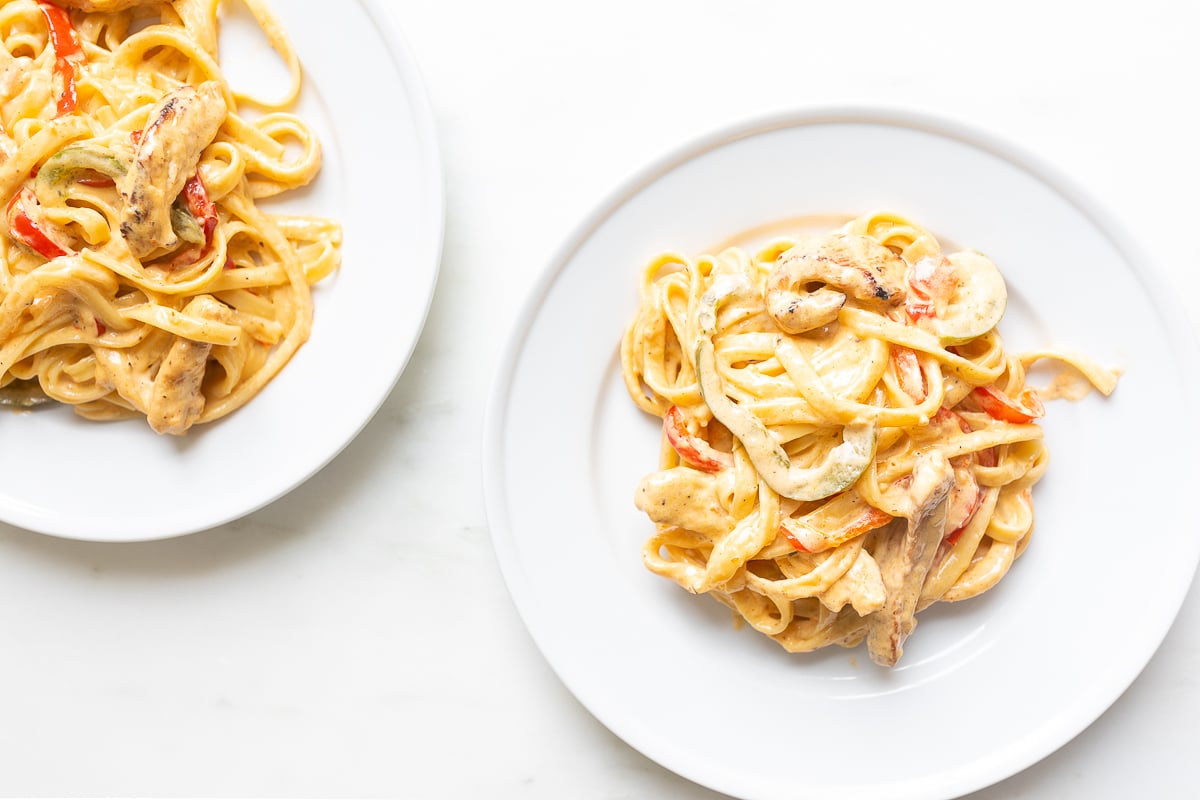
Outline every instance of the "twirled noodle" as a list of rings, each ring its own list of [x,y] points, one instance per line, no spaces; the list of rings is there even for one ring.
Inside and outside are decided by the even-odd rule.
[[[1052,359],[1086,388],[1053,392],[1078,397],[1088,387],[1113,392],[1118,375],[1078,355],[1049,351],[1020,356],[1005,351],[995,327],[1005,309],[1007,293],[1000,273],[987,257],[972,251],[944,254],[934,235],[898,214],[880,212],[857,217],[830,234],[776,239],[752,255],[737,247],[695,258],[664,252],[642,271],[640,310],[622,339],[621,357],[627,392],[640,408],[664,420],[659,469],[641,480],[634,500],[656,525],[642,552],[645,566],[694,593],[712,594],[748,624],[793,652],[866,641],[871,658],[884,666],[897,663],[918,611],[935,602],[964,600],[995,586],[1029,542],[1034,522],[1031,489],[1045,471],[1049,459],[1037,420],[1045,411],[1037,391],[1026,385],[1026,368],[1038,359]]]
[[[0,10],[0,195],[8,205],[0,245],[0,401],[30,405],[48,398],[73,405],[78,415],[97,420],[143,415],[157,432],[177,434],[228,414],[248,402],[278,373],[310,335],[313,312],[310,287],[339,268],[341,227],[330,219],[268,213],[255,202],[310,183],[321,166],[320,144],[307,123],[287,111],[301,91],[300,61],[277,19],[260,0],[243,0],[291,73],[283,98],[269,101],[236,93],[223,76],[218,59],[218,0],[6,0]],[[253,117],[239,113],[241,104],[260,109]]]

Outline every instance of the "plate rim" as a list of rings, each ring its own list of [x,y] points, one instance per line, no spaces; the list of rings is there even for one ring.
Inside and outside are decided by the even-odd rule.
[[[539,620],[539,612],[516,577],[524,574],[509,509],[508,480],[503,469],[505,429],[513,376],[541,306],[572,259],[605,222],[647,187],[687,163],[711,151],[778,130],[824,124],[867,124],[918,131],[953,140],[1001,159],[1056,192],[1094,226],[1102,230],[1125,263],[1150,270],[1150,275],[1134,273],[1169,332],[1187,334],[1177,353],[1187,361],[1179,380],[1191,390],[1197,385],[1196,368],[1200,363],[1200,333],[1172,294],[1178,282],[1147,249],[1136,247],[1137,242],[1120,219],[1090,190],[1029,148],[960,118],[895,104],[809,104],[745,116],[673,145],[626,176],[597,201],[584,216],[572,224],[530,285],[507,333],[487,399],[482,439],[481,478],[490,538],[505,586],[525,629],[547,665],[587,712],[621,741],[665,769],[700,786],[741,797],[741,789],[686,770],[663,756],[675,754],[677,748],[645,747],[646,726],[636,721],[615,724],[596,701],[596,692],[581,692],[572,676],[565,674]],[[892,786],[902,792],[888,797],[903,798],[927,797],[932,790],[947,798],[989,787],[1044,760],[1093,725],[1133,684],[1162,646],[1195,579],[1200,556],[1200,540],[1196,540],[1189,555],[1191,579],[1180,582],[1169,599],[1172,613],[1159,620],[1153,646],[1111,677],[1103,696],[1086,704],[1088,713],[1051,726],[1040,736],[1026,735],[1022,746],[1006,750],[1008,759],[988,759],[977,771],[949,781],[935,781],[928,777]],[[770,796],[760,792],[747,797]]]
[[[291,494],[324,469],[356,439],[384,405],[405,372],[424,332],[440,278],[445,242],[446,214],[445,168],[437,126],[429,91],[418,61],[394,14],[389,12],[383,0],[356,0],[379,39],[385,58],[393,65],[401,91],[391,90],[404,99],[411,112],[410,120],[421,157],[420,195],[428,201],[430,225],[423,231],[421,244],[428,256],[428,263],[417,273],[422,302],[413,322],[412,335],[404,351],[396,351],[396,368],[378,399],[355,425],[348,428],[333,447],[324,452],[302,473],[251,503],[182,524],[167,526],[130,521],[128,527],[135,532],[125,535],[109,535],[100,530],[80,531],[70,527],[77,519],[46,516],[26,509],[18,502],[0,504],[0,524],[36,534],[64,540],[99,543],[134,543],[166,540],[204,532],[244,518]]]

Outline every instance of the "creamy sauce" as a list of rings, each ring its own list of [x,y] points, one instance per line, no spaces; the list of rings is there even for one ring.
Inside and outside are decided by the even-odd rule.
[[[642,479],[635,493],[635,505],[654,521],[677,525],[715,537],[723,536],[735,523],[723,508],[719,499],[723,490],[721,477],[688,468],[675,468],[649,474]]]
[[[1048,385],[1038,389],[1038,396],[1045,401],[1059,399],[1075,401],[1081,400],[1091,392],[1093,387],[1086,377],[1074,370],[1063,369],[1056,373]]]
[[[1046,351],[1026,355],[1027,375],[1031,382],[1040,378],[1046,383],[1037,389],[1038,396],[1044,401],[1059,399],[1079,401],[1095,390],[1106,396],[1112,393],[1122,372],[1121,369],[1105,368],[1083,355],[1070,351]],[[1047,358],[1051,363],[1040,363]]]
[[[648,568],[697,594],[714,591],[744,619],[794,653],[865,640],[871,660],[888,667],[898,662],[919,610],[938,600],[960,600],[988,590],[1005,573],[1028,539],[1033,520],[1029,486],[1039,477],[1045,454],[1040,428],[972,404],[957,408],[971,387],[999,384],[1015,394],[1028,386],[1029,370],[1040,357],[1074,366],[1044,374],[1046,398],[1082,398],[1091,383],[1105,394],[1115,386],[1116,376],[1081,357],[1054,352],[1005,355],[997,338],[975,341],[995,329],[1008,293],[996,266],[982,254],[950,247],[901,215],[875,211],[855,219],[838,214],[798,215],[743,230],[707,249],[711,268],[693,270],[687,323],[681,327],[665,293],[643,292],[643,313],[628,331],[635,345],[621,348],[627,387],[651,365],[661,374],[680,375],[674,388],[693,393],[693,380],[723,437],[734,437],[734,467],[688,462],[697,445],[668,441],[686,465],[649,474],[639,483],[635,504],[657,525],[656,537],[642,554]],[[862,268],[871,281],[885,272],[856,251],[844,258],[823,248],[826,237],[850,242],[869,235],[904,276],[905,308],[882,308],[894,293],[862,290],[838,269]],[[847,294],[835,324],[784,325],[796,303],[771,303],[771,290],[802,296],[828,288]],[[680,347],[670,354],[654,343],[666,326],[675,326]],[[984,481],[999,474],[1028,483],[1002,487]],[[790,240],[813,238],[784,257]],[[800,269],[791,263],[804,257],[818,263]],[[690,357],[694,375],[674,363]],[[658,402],[679,401],[665,391]]]
[[[811,214],[794,216],[756,226],[733,235],[714,246],[705,252],[718,252],[733,247],[752,252],[763,247],[772,241],[782,238],[793,238],[806,235],[823,235],[844,225],[854,219],[854,215],[830,214]]]

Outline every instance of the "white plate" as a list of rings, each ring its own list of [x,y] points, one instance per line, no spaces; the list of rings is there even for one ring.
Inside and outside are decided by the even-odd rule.
[[[1199,480],[1195,428],[1163,425],[1163,416],[1195,405],[1197,358],[1193,335],[1161,276],[1094,205],[1044,166],[1006,144],[952,124],[905,113],[842,109],[778,116],[689,145],[639,174],[586,219],[550,265],[515,329],[499,371],[487,418],[484,461],[487,507],[498,557],[516,606],[546,659],[577,698],[612,731],[661,765],[707,787],[745,798],[948,798],[992,784],[1051,753],[1095,720],[1135,678],[1160,643],[1184,598],[1200,555],[1187,488]],[[638,271],[654,253],[671,248],[694,254],[760,223],[801,215],[861,212],[877,208],[897,209],[958,245],[979,248],[1001,265],[1010,289],[1009,311],[999,327],[1009,346],[1071,345],[1126,371],[1113,398],[1051,403],[1044,426],[1053,463],[1035,493],[1037,532],[1029,549],[995,590],[973,601],[928,609],[895,670],[875,668],[861,648],[792,656],[749,628],[735,631],[723,606],[691,595],[641,567],[640,548],[652,525],[631,503],[636,480],[656,465],[659,426],[624,395],[617,355],[619,336],[636,310]]]
[[[142,419],[101,424],[80,420],[68,408],[0,415],[5,457],[0,460],[0,520],[29,529],[77,539],[125,541],[161,538],[205,529],[241,516],[287,493],[326,464],[359,432],[389,394],[416,344],[430,303],[440,262],[443,230],[442,174],[431,110],[413,58],[376,2],[344,3],[335,15],[307,0],[270,0],[298,51],[305,71],[304,91],[296,112],[312,123],[323,143],[324,166],[313,186],[272,207],[336,217],[345,225],[342,271],[314,288],[315,317],[311,339],[258,397],[231,416],[178,438],[156,436]],[[234,88],[258,88],[281,69],[260,35],[250,34],[248,14],[235,12],[223,20],[222,53]]]

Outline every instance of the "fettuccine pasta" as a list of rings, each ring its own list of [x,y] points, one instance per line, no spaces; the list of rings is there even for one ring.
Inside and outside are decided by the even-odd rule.
[[[895,665],[920,610],[935,602],[968,599],[995,586],[1030,542],[1034,513],[1031,489],[1047,469],[1048,456],[1037,420],[1045,411],[1039,392],[1025,383],[1031,363],[1046,358],[1108,395],[1118,376],[1082,357],[1051,351],[1020,355],[1005,351],[996,327],[1006,307],[1007,291],[1001,274],[986,256],[969,250],[947,254],[931,233],[898,214],[871,212],[828,234],[776,239],[752,255],[737,247],[695,258],[665,252],[642,271],[640,310],[622,339],[621,360],[629,396],[645,411],[663,419],[660,467],[639,482],[634,502],[656,525],[642,552],[645,566],[693,593],[713,595],[753,628],[794,652],[866,642],[871,659],[882,665]]]
[[[159,433],[184,434],[191,426],[217,419],[246,404],[282,369],[310,335],[313,312],[310,286],[334,272],[340,264],[341,227],[330,219],[267,213],[258,201],[309,184],[321,166],[321,148],[310,126],[289,111],[302,87],[300,63],[277,19],[260,0],[243,0],[291,73],[285,96],[272,100],[241,95],[226,81],[218,61],[218,0],[6,0],[0,7],[0,194],[6,207],[0,240],[0,400],[28,405],[47,399],[69,404],[84,418],[102,420],[141,415]]]

